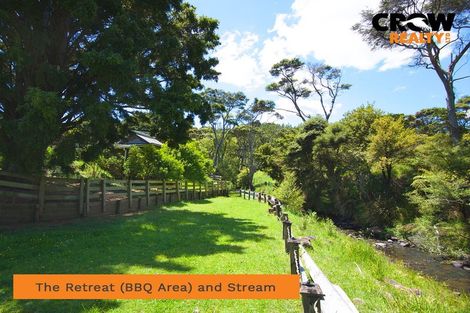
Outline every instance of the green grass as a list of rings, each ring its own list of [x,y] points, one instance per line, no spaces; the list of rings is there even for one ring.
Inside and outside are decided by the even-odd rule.
[[[256,191],[259,192],[263,192],[271,194],[275,188],[275,180],[272,178],[266,173],[262,171],[256,171],[253,177],[253,187],[254,185]]]
[[[289,263],[287,255],[283,253],[280,223],[266,214],[266,205],[237,198],[219,198],[211,199],[162,207],[146,213],[130,217],[118,217],[103,219],[85,219],[69,225],[53,226],[36,226],[29,229],[0,232],[0,312],[192,312],[197,308],[201,312],[300,312],[300,301],[294,300],[146,300],[86,301],[70,300],[66,301],[30,300],[12,301],[12,273],[123,273],[128,274],[187,273],[216,274],[229,273],[289,273]]]
[[[383,254],[377,251],[366,241],[350,238],[338,230],[331,221],[320,220],[313,215],[302,217],[289,214],[293,224],[293,235],[315,235],[315,239],[310,254],[317,264],[332,282],[341,286],[351,299],[359,298],[365,303],[356,305],[360,312],[427,312],[431,313],[446,312],[470,312],[470,298],[468,294],[456,295],[443,284],[422,275],[407,268],[403,264],[390,262]],[[422,294],[418,296],[408,291],[397,289],[387,282],[392,279],[406,287],[419,289]]]

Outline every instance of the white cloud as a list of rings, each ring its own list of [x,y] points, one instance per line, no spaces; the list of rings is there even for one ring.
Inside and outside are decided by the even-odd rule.
[[[278,14],[274,25],[271,31],[275,36],[264,41],[264,45],[260,53],[262,66],[266,68],[276,62],[282,57],[300,56],[307,59],[312,56],[330,65],[337,67],[352,67],[362,70],[369,70],[380,66],[380,71],[399,67],[408,63],[413,51],[385,50],[372,51],[362,37],[351,29],[354,24],[360,21],[360,12],[368,7],[377,7],[378,0],[361,0],[351,1],[331,0],[327,1],[315,0],[294,0],[291,14]]]
[[[308,60],[314,58],[336,67],[350,67],[362,70],[369,70],[377,68],[381,71],[397,68],[409,63],[413,52],[409,50],[380,50],[372,51],[367,43],[351,27],[360,20],[360,12],[367,8],[375,8],[378,4],[378,0],[359,0],[353,1],[331,0],[327,1],[315,0],[293,0],[290,13],[277,14],[273,27],[269,30],[268,38],[261,42],[258,35],[250,32],[243,33],[236,31],[224,33],[221,38],[221,45],[214,54],[220,62],[216,69],[222,73],[219,78],[221,82],[231,84],[240,88],[253,89],[264,87],[270,80],[269,70],[273,64],[284,58],[298,56]]]
[[[222,35],[220,48],[215,52],[215,56],[220,60],[216,70],[220,72],[219,80],[224,83],[228,83],[240,87],[250,89],[256,88],[264,84],[265,80],[264,74],[260,71],[257,58],[258,50],[256,46],[259,39],[257,35],[249,32],[244,33],[236,32],[227,32]]]

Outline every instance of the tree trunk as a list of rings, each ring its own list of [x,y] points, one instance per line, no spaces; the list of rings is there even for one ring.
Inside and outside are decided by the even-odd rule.
[[[452,83],[447,81],[443,82],[445,86],[447,96],[446,100],[448,117],[448,122],[450,135],[452,140],[455,145],[460,141],[460,132],[457,117],[455,105],[455,96]]]

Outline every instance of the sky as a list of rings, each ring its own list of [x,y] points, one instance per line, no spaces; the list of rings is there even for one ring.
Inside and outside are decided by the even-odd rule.
[[[342,93],[338,98],[331,120],[338,120],[347,112],[363,104],[371,103],[386,112],[412,114],[424,108],[437,106],[444,107],[446,98],[444,88],[437,75],[433,70],[409,66],[412,56],[411,51],[391,50],[378,50],[372,51],[362,37],[351,29],[352,25],[360,21],[360,10],[377,7],[379,0],[357,0],[351,1],[335,0],[189,0],[197,9],[198,14],[216,18],[219,22],[218,33],[222,44],[212,53],[220,60],[216,69],[221,73],[217,82],[205,82],[205,86],[234,92],[242,91],[251,99],[255,98],[273,100],[280,109],[294,109],[289,101],[278,96],[274,93],[265,91],[265,87],[275,79],[268,74],[271,66],[284,58],[298,57],[305,62],[310,63],[322,62],[341,69],[343,73],[343,82],[351,84],[351,89]],[[311,114],[322,113],[318,98],[312,97],[299,101],[302,110]],[[470,79],[458,81],[455,86],[457,98],[466,95],[470,95]],[[301,122],[300,118],[284,111],[279,111],[285,118],[280,122],[295,125]],[[470,64],[466,64],[458,74],[463,75],[470,75]]]

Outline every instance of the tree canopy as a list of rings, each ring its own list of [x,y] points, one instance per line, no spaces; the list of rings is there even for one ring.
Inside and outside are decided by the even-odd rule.
[[[108,146],[116,140],[116,125],[119,120],[137,110],[149,110],[161,138],[178,142],[187,138],[186,134],[197,114],[204,121],[210,109],[194,91],[201,88],[201,79],[216,79],[218,73],[214,70],[217,60],[207,55],[219,42],[215,32],[218,22],[210,18],[197,16],[194,7],[179,0],[147,1],[124,1],[116,0],[104,1],[88,0],[84,1],[3,1],[0,10],[0,150],[3,155],[4,168],[21,172],[38,172],[42,170],[46,148],[52,145],[60,151],[65,163],[72,162],[77,145],[84,159],[93,159],[103,147]]]

